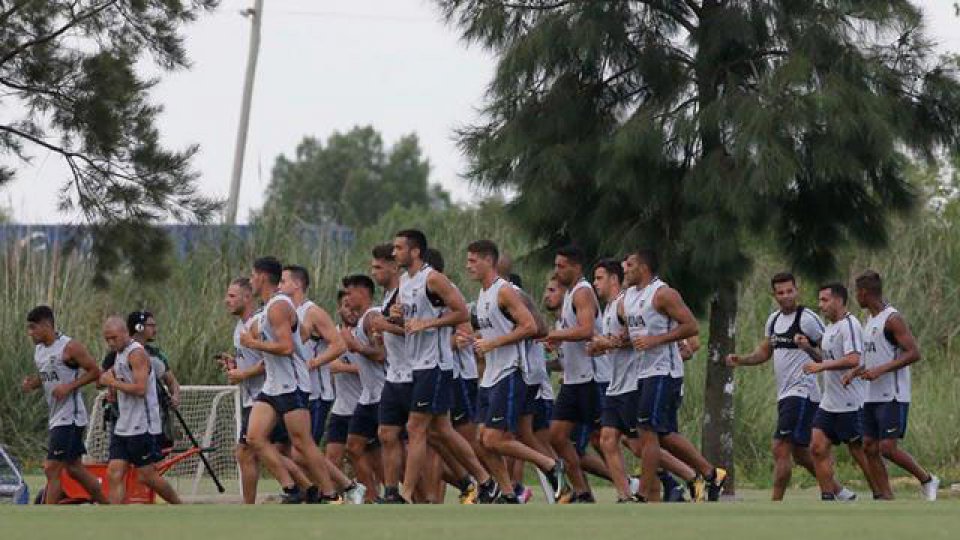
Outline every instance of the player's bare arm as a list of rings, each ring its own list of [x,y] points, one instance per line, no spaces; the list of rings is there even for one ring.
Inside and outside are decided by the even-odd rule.
[[[904,318],[897,313],[888,318],[885,324],[885,331],[891,333],[895,342],[901,350],[900,354],[887,363],[868,370],[861,370],[859,376],[868,381],[872,381],[886,373],[896,371],[919,361],[921,357],[918,345]]]
[[[536,321],[526,306],[518,292],[511,287],[500,287],[498,294],[498,307],[506,311],[515,323],[514,329],[510,332],[492,339],[478,339],[473,343],[477,353],[484,354],[497,348],[516,343],[534,336],[537,331]]]
[[[577,315],[577,324],[573,327],[565,329],[558,329],[551,331],[545,339],[551,342],[558,342],[571,341],[573,342],[591,340],[594,334],[594,322],[597,316],[597,308],[592,290],[588,288],[581,288],[573,293],[573,297],[572,301]]]
[[[71,340],[64,349],[64,357],[72,363],[84,371],[83,375],[75,380],[70,382],[61,384],[54,388],[52,394],[57,399],[62,399],[74,391],[88,384],[94,383],[99,379],[101,372],[98,364],[83,344],[75,340]]]
[[[773,351],[769,338],[764,338],[757,346],[755,350],[750,354],[744,355],[731,354],[726,357],[726,363],[728,367],[749,366],[753,366],[763,364],[771,359]]]
[[[240,344],[245,347],[278,356],[291,356],[295,350],[293,338],[293,327],[297,320],[296,313],[290,305],[284,302],[275,302],[269,309],[267,313],[268,321],[273,329],[275,336],[275,341],[266,341],[255,338],[251,332],[243,332],[240,336]]]
[[[348,350],[343,336],[338,332],[332,319],[327,312],[317,307],[313,307],[307,313],[307,320],[310,326],[328,345],[323,353],[307,362],[308,368],[315,369],[332,361],[341,356]]]
[[[429,319],[415,319],[406,321],[405,328],[408,334],[417,333],[426,329],[453,326],[469,321],[469,312],[463,297],[446,276],[436,272],[431,272],[427,280],[427,286],[428,290],[439,297],[447,308],[443,315],[437,318]]]
[[[637,336],[632,341],[635,348],[642,351],[654,347],[676,342],[699,335],[698,324],[690,309],[676,290],[668,287],[663,287],[654,294],[652,301],[653,305],[656,310],[677,322],[677,326],[668,332],[657,336]]]

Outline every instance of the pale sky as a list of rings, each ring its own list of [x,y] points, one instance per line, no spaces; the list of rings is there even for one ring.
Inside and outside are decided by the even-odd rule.
[[[415,131],[432,166],[431,181],[441,183],[458,201],[469,202],[476,196],[460,176],[467,163],[453,141],[453,129],[478,119],[477,111],[494,68],[494,59],[477,47],[465,48],[456,30],[441,22],[438,11],[431,0],[266,0],[262,39],[239,207],[238,220],[245,223],[250,210],[260,207],[273,163],[279,154],[292,155],[297,144],[306,134],[325,139],[334,130],[345,131],[356,125],[370,124],[381,132],[388,146],[405,134]],[[193,69],[165,75],[153,93],[154,101],[166,107],[159,125],[166,145],[179,148],[197,142],[202,148],[193,165],[201,173],[200,186],[205,194],[225,198],[228,193],[249,35],[249,21],[238,13],[253,4],[253,0],[223,0],[221,8],[186,29],[186,45]],[[76,219],[56,212],[56,196],[68,173],[55,157],[39,151],[31,165],[19,165],[18,178],[0,192],[0,205],[10,208],[16,220],[23,223],[52,223]],[[960,51],[960,18],[955,17],[952,0],[918,0],[926,11],[930,33],[944,51]]]

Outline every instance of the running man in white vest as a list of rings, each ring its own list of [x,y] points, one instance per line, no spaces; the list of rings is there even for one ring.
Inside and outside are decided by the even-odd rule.
[[[103,335],[110,350],[116,353],[115,365],[102,373],[99,381],[101,385],[116,391],[118,414],[110,439],[108,469],[110,504],[120,504],[124,501],[125,489],[125,477],[130,464],[137,469],[141,481],[170,504],[181,504],[179,496],[169,483],[159,475],[154,465],[162,459],[156,440],[161,430],[157,384],[150,359],[141,345],[130,337],[125,320],[117,316],[111,316],[104,322]]]
[[[864,449],[880,491],[874,493],[874,499],[893,499],[893,494],[883,459],[886,458],[910,473],[920,482],[921,495],[926,500],[935,502],[940,480],[917,463],[913,456],[898,447],[898,440],[906,436],[908,411],[912,396],[910,366],[921,359],[919,347],[903,315],[884,300],[882,281],[878,272],[867,270],[855,279],[855,294],[859,306],[868,311],[870,316],[864,328],[864,360],[856,375],[868,382],[864,411]]]
[[[399,287],[399,303],[394,303],[389,314],[393,321],[402,322],[405,332],[405,355],[413,368],[413,381],[409,420],[406,425],[409,438],[402,496],[403,500],[410,502],[427,463],[427,434],[429,428],[441,442],[481,485],[479,501],[491,502],[499,496],[500,487],[481,465],[469,443],[454,430],[448,415],[452,399],[452,373],[443,371],[440,365],[439,327],[456,326],[469,320],[469,315],[463,298],[448,279],[424,263],[423,257],[428,247],[425,235],[418,230],[405,230],[397,233],[393,243],[395,260],[405,271],[401,276]],[[431,486],[425,486],[425,491],[431,491]]]
[[[341,357],[330,363],[336,397],[330,414],[326,431],[325,454],[332,465],[342,471],[350,423],[362,390],[359,372],[359,360],[358,355],[349,351]],[[346,291],[340,289],[337,293],[338,308],[337,313],[340,320],[338,331],[342,337],[350,334],[356,325],[358,317],[349,304]]]
[[[37,373],[23,379],[22,390],[26,392],[42,389],[49,409],[48,420],[49,435],[47,456],[42,467],[47,480],[44,502],[48,504],[58,504],[62,497],[61,475],[64,470],[85,489],[94,501],[105,505],[107,501],[95,477],[82,466],[82,457],[86,452],[83,440],[85,427],[89,421],[80,390],[84,386],[94,382],[100,377],[100,370],[96,362],[82,343],[56,331],[54,313],[49,306],[37,306],[27,313],[27,334],[35,345],[34,362]]]
[[[488,239],[470,243],[467,249],[467,271],[482,287],[476,303],[476,315],[480,337],[474,344],[475,351],[484,357],[485,367],[478,394],[477,418],[482,427],[480,435],[488,467],[502,487],[513,487],[503,458],[510,457],[528,462],[536,466],[550,480],[554,498],[558,497],[562,489],[563,468],[560,461],[541,453],[517,439],[520,417],[523,412],[527,387],[521,371],[525,361],[527,340],[537,335],[537,323],[518,290],[497,274],[498,247]],[[498,502],[515,504],[520,501],[512,489],[505,489]]]

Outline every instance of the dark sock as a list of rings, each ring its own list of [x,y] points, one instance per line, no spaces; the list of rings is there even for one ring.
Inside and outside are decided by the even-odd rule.
[[[397,486],[385,486],[384,489],[384,496],[387,497],[395,495],[399,496],[399,487]]]
[[[283,488],[283,492],[286,494],[291,495],[295,495],[300,494],[300,489],[298,485],[294,484],[293,486]]]
[[[826,501],[831,501],[836,500],[836,498],[835,494],[831,493],[821,493],[821,500]]]
[[[308,500],[318,500],[320,496],[320,492],[318,486],[309,486],[305,492],[305,498]]]
[[[469,489],[472,484],[472,480],[471,480],[470,476],[465,476],[457,482],[456,486],[461,492],[465,492]]]

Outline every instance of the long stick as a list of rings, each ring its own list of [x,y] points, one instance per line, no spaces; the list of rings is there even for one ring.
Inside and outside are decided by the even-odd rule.
[[[163,396],[169,408],[173,412],[191,443],[194,447],[200,450],[198,454],[206,470],[215,484],[219,493],[224,493],[225,489],[219,480],[207,458],[203,449],[195,437],[180,413],[177,407],[173,404],[167,391],[163,386],[158,384],[158,388],[163,392]]]

